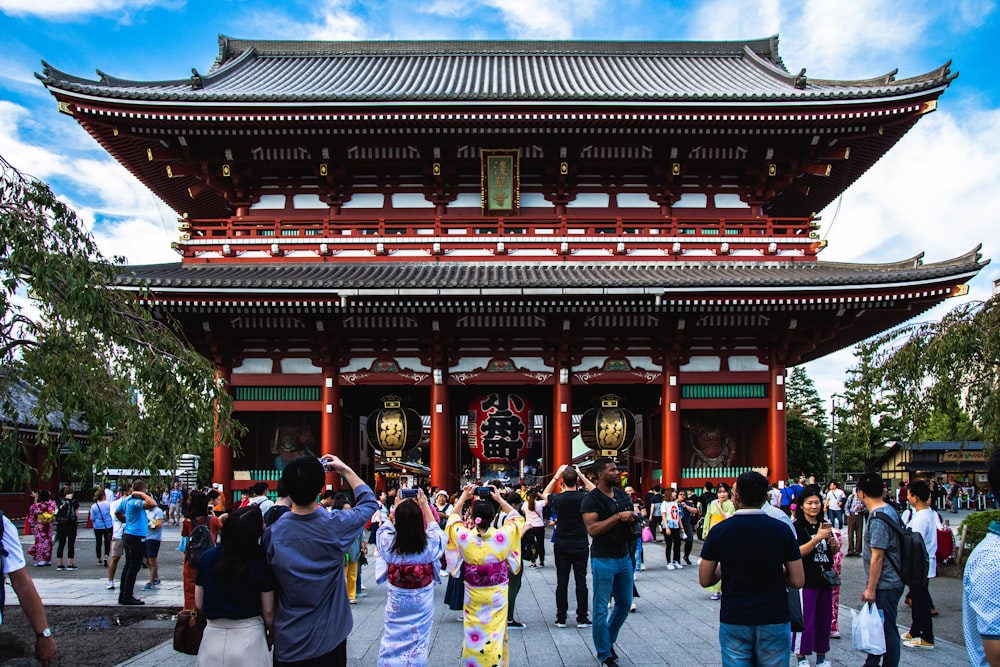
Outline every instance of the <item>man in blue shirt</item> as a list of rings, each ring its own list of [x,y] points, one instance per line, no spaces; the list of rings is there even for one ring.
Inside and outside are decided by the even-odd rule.
[[[154,508],[158,505],[155,500],[145,493],[146,485],[143,480],[136,480],[132,486],[132,494],[121,502],[117,512],[119,520],[125,524],[122,537],[126,561],[121,578],[119,596],[119,605],[143,605],[143,601],[134,597],[135,580],[140,569],[142,560],[145,555],[145,543],[148,531],[148,523],[145,510]]]
[[[378,503],[371,489],[340,458],[324,454],[322,464],[314,457],[302,456],[285,465],[281,481],[291,500],[293,509],[264,532],[263,545],[267,560],[273,571],[279,591],[274,623],[274,667],[347,667],[346,639],[353,627],[344,572],[345,554],[378,508]],[[343,481],[353,490],[355,504],[351,508],[331,513],[318,506],[317,499],[325,483],[324,467],[340,474]]]
[[[767,479],[758,472],[746,472],[737,479],[734,491],[734,502],[738,509],[733,517],[714,526],[704,542],[699,571],[699,582],[704,588],[722,582],[719,637],[723,667],[754,664],[760,667],[788,667],[791,649],[791,632],[786,585],[800,589],[804,583],[804,572],[797,540],[785,524],[769,516],[760,508],[766,502],[769,485]]]
[[[1000,522],[995,521],[990,524],[986,535],[969,556],[963,576],[963,623],[965,643],[972,667],[1000,666]],[[994,494],[1000,495],[1000,448],[995,448],[989,460],[987,479]]]

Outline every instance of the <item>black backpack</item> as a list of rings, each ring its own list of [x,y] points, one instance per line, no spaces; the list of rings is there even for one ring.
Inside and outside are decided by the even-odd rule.
[[[900,563],[895,563],[887,555],[886,559],[896,571],[904,584],[911,587],[922,588],[927,582],[929,570],[929,558],[923,538],[920,534],[914,533],[910,527],[903,526],[900,522],[891,520],[882,512],[871,512],[869,520],[879,518],[895,532],[900,545]]]
[[[187,563],[193,567],[197,567],[203,553],[216,545],[207,523],[197,524],[188,538],[187,545],[185,551],[185,559]]]
[[[56,518],[57,524],[62,525],[68,525],[76,522],[76,517],[74,516],[73,503],[67,499],[63,499],[57,511]]]

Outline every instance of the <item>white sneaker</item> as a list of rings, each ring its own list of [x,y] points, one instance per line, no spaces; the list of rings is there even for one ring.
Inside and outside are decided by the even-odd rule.
[[[798,667],[811,667],[810,663],[809,663],[808,659],[803,659],[798,661],[797,666]]]
[[[683,567],[679,562],[675,561],[674,560],[674,565],[677,570],[683,569]]]
[[[645,571],[646,569],[646,568],[645,564],[641,564],[640,567],[640,571]]]
[[[115,585],[113,581],[107,581],[106,585],[105,586],[106,589],[111,590],[115,588]]]
[[[824,658],[824,660],[816,663],[816,667],[833,667],[832,663],[830,662]]]
[[[673,570],[677,569],[674,563],[672,562],[671,562],[667,564],[667,569],[669,570]]]
[[[630,613],[635,613],[637,610],[636,603],[633,602],[630,607]]]

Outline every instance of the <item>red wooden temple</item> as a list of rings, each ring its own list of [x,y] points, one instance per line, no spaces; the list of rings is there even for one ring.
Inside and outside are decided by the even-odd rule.
[[[126,81],[100,72],[97,81],[66,74],[46,64],[40,77],[64,111],[180,216],[179,263],[129,267],[122,289],[148,288],[149,307],[176,319],[193,345],[214,361],[234,392],[237,415],[250,429],[236,458],[225,442],[215,452],[214,481],[240,488],[247,476],[273,479],[283,460],[302,451],[339,454],[372,478],[377,461],[365,429],[388,394],[423,416],[429,434],[412,459],[428,467],[431,484],[454,490],[464,472],[508,474],[523,456],[545,475],[571,459],[576,418],[608,394],[635,415],[635,442],[624,455],[633,481],[694,486],[751,468],[766,469],[772,479],[786,476],[785,371],[895,326],[958,294],[984,264],[977,251],[927,265],[920,256],[880,265],[821,262],[820,212],[931,111],[954,77],[948,65],[914,78],[897,79],[894,72],[863,81],[823,80],[786,70],[775,38],[726,42],[386,41],[333,42],[220,39],[219,57],[207,71],[169,82]],[[487,425],[479,416],[485,405],[500,406]],[[467,431],[485,438],[472,452]]]

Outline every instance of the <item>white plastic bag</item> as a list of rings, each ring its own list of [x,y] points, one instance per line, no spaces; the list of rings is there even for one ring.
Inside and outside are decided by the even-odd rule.
[[[852,609],[852,634],[855,649],[871,655],[883,655],[886,651],[882,612],[878,610],[874,603],[865,603],[860,612]]]

